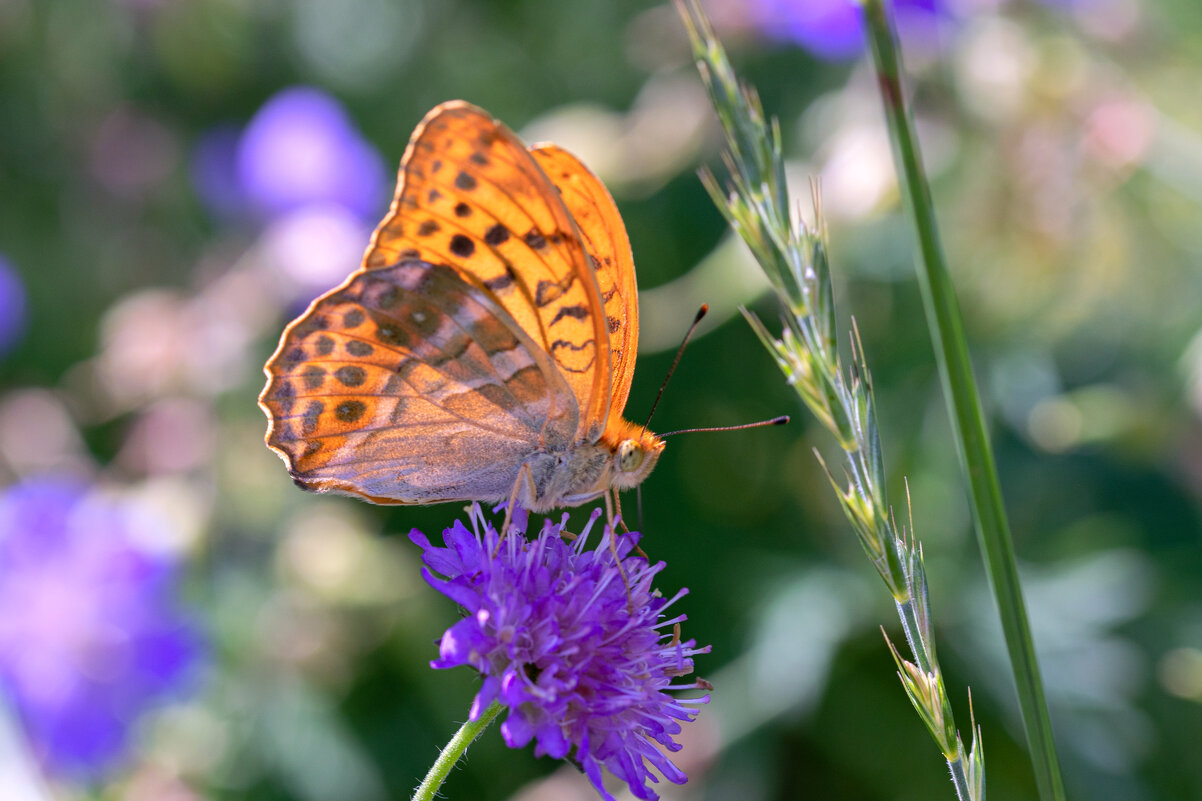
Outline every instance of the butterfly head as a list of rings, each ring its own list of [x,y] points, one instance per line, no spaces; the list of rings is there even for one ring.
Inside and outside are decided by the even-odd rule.
[[[664,441],[654,434],[631,425],[621,438],[617,439],[613,452],[613,463],[612,467],[613,487],[620,489],[629,489],[641,484],[653,469],[664,447]]]

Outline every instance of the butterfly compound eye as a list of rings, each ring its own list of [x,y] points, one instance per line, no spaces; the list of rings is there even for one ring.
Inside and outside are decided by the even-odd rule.
[[[643,462],[644,458],[644,450],[636,441],[628,439],[622,441],[619,446],[618,457],[618,467],[623,472],[633,472],[639,468]]]

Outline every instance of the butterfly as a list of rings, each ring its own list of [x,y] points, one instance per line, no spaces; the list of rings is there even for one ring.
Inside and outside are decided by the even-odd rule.
[[[402,158],[394,201],[373,235],[360,268],[289,324],[264,369],[268,380],[258,402],[269,418],[266,444],[283,459],[294,481],[304,489],[344,494],[383,504],[424,504],[448,501],[515,502],[533,513],[582,504],[642,483],[665,447],[661,438],[622,417],[632,381],[638,337],[638,307],[633,257],[623,222],[608,190],[577,158],[551,143],[527,148],[505,125],[466,101],[449,101],[432,109],[414,131]]]

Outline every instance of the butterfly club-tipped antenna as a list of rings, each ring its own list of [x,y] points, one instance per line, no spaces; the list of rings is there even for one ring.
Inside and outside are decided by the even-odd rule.
[[[645,432],[671,378],[680,362],[686,347],[701,321],[708,312],[708,304],[702,304],[685,335],[661,386],[653,402],[646,422],[642,428]],[[790,419],[788,415],[783,415],[767,420],[730,426],[695,428],[679,430],[657,435],[661,438],[678,434],[689,433],[741,430],[752,428],[787,424]],[[639,513],[641,519],[641,494],[639,498]]]
[[[642,433],[645,433],[670,380],[680,362],[686,347],[701,321],[708,312],[708,304],[702,304],[685,334],[669,369],[653,402],[646,421],[643,426]]]
[[[732,431],[771,426],[783,425],[790,422],[790,416],[782,415],[770,419],[749,423],[728,426],[706,427],[682,429],[664,433],[657,435],[661,438],[688,433]]]
[[[702,304],[685,334],[669,369],[653,402],[646,423],[645,421],[642,432],[646,431],[669,382],[680,362],[686,348],[701,321],[708,312],[708,304]],[[791,418],[787,415],[782,415],[767,420],[730,426],[695,428],[679,430],[657,435],[661,438],[678,434],[689,433],[742,430],[752,428],[787,424]]]

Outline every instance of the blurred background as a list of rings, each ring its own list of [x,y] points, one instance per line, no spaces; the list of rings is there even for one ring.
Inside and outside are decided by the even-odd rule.
[[[951,799],[944,763],[900,689],[878,626],[899,637],[890,600],[850,533],[811,451],[833,452],[735,310],[743,302],[773,322],[774,302],[696,179],[696,168],[717,163],[719,136],[671,5],[628,0],[266,0],[0,0],[0,679],[0,796],[7,799],[345,801],[404,799],[465,716],[478,680],[467,670],[431,671],[437,638],[458,612],[421,581],[411,527],[435,535],[461,513],[454,505],[396,510],[301,493],[263,443],[262,366],[287,321],[357,266],[371,229],[387,207],[398,162],[412,128],[435,103],[461,97],[486,108],[529,140],[553,140],[575,152],[610,185],[627,223],[641,282],[643,346],[627,416],[644,415],[698,303],[715,308],[655,414],[658,431],[795,414],[790,427],[674,438],[644,489],[645,548],[668,563],[661,589],[690,588],[685,635],[714,646],[697,667],[717,688],[678,758],[690,783],[658,788],[673,799]],[[1199,548],[1202,489],[1202,12],[1193,0],[914,0],[899,10],[920,132],[993,431],[1068,785],[1076,799],[1202,799],[1202,560]],[[705,4],[738,67],[780,121],[800,205],[808,206],[810,175],[822,179],[842,325],[855,315],[875,377],[893,501],[901,504],[908,476],[917,533],[925,545],[943,661],[961,725],[967,726],[967,686],[983,730],[991,797],[1035,796],[996,618],[978,557],[922,313],[875,87],[852,10],[841,0],[713,0]],[[446,798],[595,798],[573,768],[506,748],[492,730],[445,785]]]

